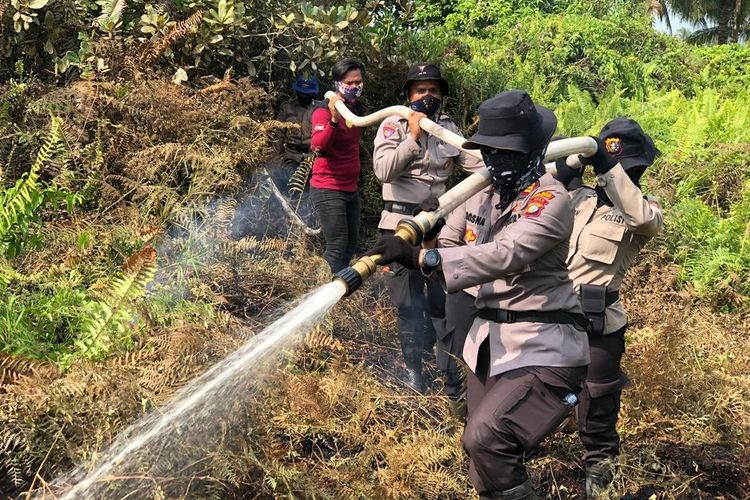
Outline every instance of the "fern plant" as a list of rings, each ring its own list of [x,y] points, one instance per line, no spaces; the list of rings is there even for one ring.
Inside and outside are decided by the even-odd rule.
[[[64,155],[65,149],[64,144],[65,140],[61,120],[55,116],[52,120],[50,131],[31,168],[11,187],[0,192],[0,252],[8,258],[16,257],[27,245],[37,243],[38,239],[34,233],[34,227],[40,223],[39,212],[46,206],[64,201],[69,211],[81,200],[80,196],[62,189],[54,185],[48,185],[40,181],[39,174],[45,165]]]
[[[143,295],[148,284],[153,280],[156,270],[157,253],[152,247],[148,247],[130,256],[123,267],[123,272],[112,279],[107,291],[102,296],[101,300],[96,300],[89,303],[83,320],[81,329],[74,343],[82,355],[88,358],[100,358],[111,351],[114,346],[129,342],[130,323],[132,323],[132,304]]]

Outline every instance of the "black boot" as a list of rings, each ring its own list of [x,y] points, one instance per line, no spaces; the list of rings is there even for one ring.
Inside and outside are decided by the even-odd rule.
[[[480,495],[480,500],[538,500],[539,498],[536,494],[532,486],[531,480],[527,479],[524,483],[507,490],[503,491],[486,492]]]
[[[407,364],[406,372],[406,379],[405,381],[407,385],[418,393],[423,394],[426,390],[426,386],[422,372],[421,365],[418,368]]]
[[[412,332],[401,332],[401,342],[402,350],[406,367],[406,384],[414,390],[420,393],[424,393],[426,389],[425,381],[422,372],[423,346],[421,342],[421,338]]]
[[[586,494],[587,500],[597,500],[604,497],[604,493],[609,487],[614,478],[615,466],[613,459],[606,459],[594,464],[587,465],[586,470]]]

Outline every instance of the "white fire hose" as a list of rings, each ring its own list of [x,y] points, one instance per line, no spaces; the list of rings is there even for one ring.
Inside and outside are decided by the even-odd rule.
[[[401,220],[394,234],[415,245],[420,244],[424,234],[428,232],[440,218],[444,217],[472,196],[491,184],[490,173],[486,168],[468,177],[438,198],[438,208],[430,212],[421,212],[412,218]],[[589,137],[577,137],[554,141],[549,144],[544,158],[544,162],[552,162],[545,165],[549,173],[556,174],[554,160],[567,156],[566,163],[572,167],[580,166],[576,155],[592,156],[597,150],[596,141]],[[348,127],[354,126],[361,127],[377,124],[393,114],[406,119],[414,112],[410,109],[399,105],[387,107],[369,115],[360,117],[350,111],[342,100],[335,105],[338,112],[344,119]],[[347,290],[346,295],[353,293],[365,279],[374,273],[377,267],[375,261],[381,256],[373,255],[362,257],[351,266],[336,273],[334,280],[340,281]],[[419,125],[426,132],[474,157],[481,159],[480,150],[469,150],[462,148],[466,138],[445,129],[426,117],[420,120]],[[335,95],[330,91],[324,95],[328,100]]]

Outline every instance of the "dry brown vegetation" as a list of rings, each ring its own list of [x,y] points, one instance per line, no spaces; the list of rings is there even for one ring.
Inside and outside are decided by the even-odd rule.
[[[52,364],[5,355],[0,360],[0,490],[8,499],[44,485],[76,463],[91,461],[123,428],[167,400],[176,390],[264,327],[295,298],[331,278],[312,241],[279,233],[279,223],[251,200],[264,198],[251,178],[272,152],[267,133],[277,124],[257,120],[270,114],[267,96],[244,79],[223,85],[214,92],[194,92],[161,80],[138,80],[128,83],[82,82],[29,97],[22,130],[30,137],[3,155],[31,159],[34,141],[52,113],[65,119],[68,161],[45,173],[91,194],[86,209],[45,223],[45,247],[14,262],[15,268],[32,287],[38,278],[84,284],[94,293],[107,285],[108,276],[135,252],[149,245],[158,251],[159,270],[135,316],[132,345],[101,362],[78,360],[63,374]],[[438,394],[438,381],[431,396],[411,394],[399,380],[401,367],[393,312],[388,306],[377,277],[358,292],[337,305],[330,316],[294,348],[284,351],[248,393],[243,405],[225,410],[220,441],[205,443],[205,461],[188,475],[154,478],[148,497],[239,498],[472,498],[464,454],[460,447],[461,424],[450,417],[446,400]],[[748,433],[750,425],[750,320],[746,313],[721,314],[678,284],[676,269],[665,263],[661,242],[654,242],[642,264],[631,271],[624,293],[632,321],[625,364],[634,385],[626,394],[620,427],[623,437],[622,469],[612,489],[612,498],[745,498],[750,494]],[[549,498],[581,498],[583,474],[576,434],[557,434],[530,464],[542,492]],[[233,224],[247,216],[271,222],[277,237],[237,236]],[[22,172],[22,161],[7,164]]]

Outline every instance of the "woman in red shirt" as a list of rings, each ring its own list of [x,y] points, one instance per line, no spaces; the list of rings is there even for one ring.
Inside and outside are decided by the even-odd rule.
[[[360,221],[360,203],[358,189],[360,166],[359,156],[361,131],[356,127],[348,127],[335,108],[337,101],[343,101],[354,113],[361,112],[360,96],[363,88],[364,66],[356,60],[347,58],[335,64],[332,71],[336,95],[328,101],[328,105],[315,110],[312,115],[311,149],[315,156],[310,184],[312,201],[326,241],[325,259],[334,273],[348,266],[357,246]]]

